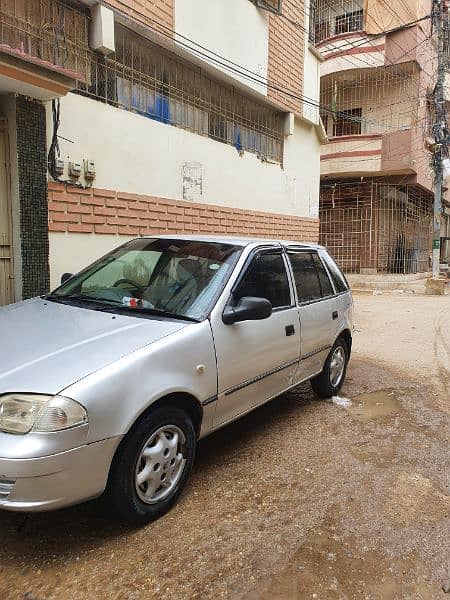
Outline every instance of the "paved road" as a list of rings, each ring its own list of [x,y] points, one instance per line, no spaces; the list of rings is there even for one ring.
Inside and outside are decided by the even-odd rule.
[[[98,503],[25,519],[6,513],[0,513],[0,599],[146,599],[150,598],[345,599],[446,599],[441,587],[450,578],[448,558],[450,554],[448,512],[450,360],[450,297],[382,296],[356,297],[355,353],[342,395],[353,400],[348,408],[316,400],[307,385],[282,397],[202,442],[191,485],[173,511],[157,522],[136,530],[112,523],[103,517]]]

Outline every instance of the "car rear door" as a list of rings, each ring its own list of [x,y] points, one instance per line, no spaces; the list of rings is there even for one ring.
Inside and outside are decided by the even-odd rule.
[[[292,270],[296,289],[300,326],[301,348],[299,365],[295,377],[295,382],[299,382],[319,373],[322,369],[327,356],[338,334],[339,308],[334,289],[327,271],[319,254],[316,249],[304,249],[289,247],[287,253]]]
[[[233,302],[237,302],[240,297],[249,296],[263,297],[269,299],[274,307],[270,317],[263,320],[238,322],[231,325],[225,325],[222,320],[223,304],[216,307],[211,316],[211,323],[216,351],[218,375],[218,400],[214,419],[215,427],[232,420],[241,414],[279,394],[292,385],[294,375],[299,361],[300,343],[298,312],[295,302],[295,296],[284,253],[281,246],[264,249],[257,249],[249,257],[232,289]]]

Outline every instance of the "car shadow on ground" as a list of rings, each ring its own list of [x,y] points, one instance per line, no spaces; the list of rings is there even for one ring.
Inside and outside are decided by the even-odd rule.
[[[103,497],[74,507],[46,513],[35,513],[29,514],[0,511],[0,529],[2,533],[3,551],[0,547],[0,574],[3,567],[32,564],[35,569],[43,568],[50,563],[54,566],[63,564],[86,551],[92,552],[109,540],[119,541],[122,537],[124,543],[130,542],[129,538],[139,529],[116,521],[108,514]],[[287,392],[199,442],[197,458],[192,477],[184,494],[189,494],[195,487],[197,478],[207,479],[213,477],[218,465],[225,465],[239,448],[249,437],[263,440],[268,430],[275,428],[283,421],[292,417],[301,408],[317,401],[309,385],[304,383],[293,390]]]

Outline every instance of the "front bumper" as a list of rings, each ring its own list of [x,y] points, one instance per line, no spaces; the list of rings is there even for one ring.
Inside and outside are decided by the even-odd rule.
[[[112,459],[122,436],[118,436],[48,456],[36,458],[0,458],[0,509],[16,511],[47,511],[71,505],[99,496],[105,489]]]

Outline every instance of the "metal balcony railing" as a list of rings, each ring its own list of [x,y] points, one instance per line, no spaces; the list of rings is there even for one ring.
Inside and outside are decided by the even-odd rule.
[[[362,31],[364,28],[364,0],[312,0],[310,11],[310,24],[309,39],[311,43],[316,44],[340,34]]]
[[[41,67],[52,68],[79,80],[87,80],[90,72],[90,55],[88,39],[89,27],[89,18],[87,13],[73,8],[57,0],[0,0],[0,51],[33,63]]]

